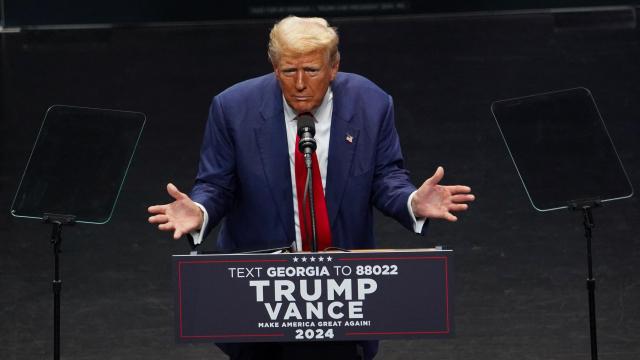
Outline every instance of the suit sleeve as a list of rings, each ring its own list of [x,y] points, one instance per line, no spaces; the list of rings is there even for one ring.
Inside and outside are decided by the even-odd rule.
[[[201,149],[199,168],[195,183],[190,195],[192,200],[202,205],[208,213],[209,220],[204,232],[203,237],[207,236],[211,229],[217,225],[225,215],[232,203],[236,187],[236,181],[235,168],[236,164],[233,136],[227,124],[221,101],[218,97],[214,97],[210,108]]]
[[[399,137],[396,130],[394,120],[393,99],[389,96],[386,111],[381,122],[376,150],[375,169],[372,191],[372,200],[374,205],[386,215],[394,218],[409,230],[414,231],[414,219],[407,207],[408,198],[416,188],[410,181],[409,173],[404,167],[404,161],[402,155]],[[425,234],[426,226],[423,226],[421,234]]]

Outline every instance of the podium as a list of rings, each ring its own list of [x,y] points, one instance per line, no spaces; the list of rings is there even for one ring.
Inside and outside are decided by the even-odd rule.
[[[175,325],[177,342],[221,342],[225,343],[260,342],[326,342],[393,339],[447,337],[454,335],[453,311],[453,250],[417,249],[308,253],[196,255],[174,255],[172,260],[175,292]]]

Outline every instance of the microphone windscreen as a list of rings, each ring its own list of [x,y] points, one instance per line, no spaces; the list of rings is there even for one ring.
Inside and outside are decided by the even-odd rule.
[[[308,113],[304,113],[297,116],[296,121],[297,119],[297,132],[298,136],[302,137],[303,133],[307,132],[311,133],[312,138],[315,134],[315,120],[312,114]]]

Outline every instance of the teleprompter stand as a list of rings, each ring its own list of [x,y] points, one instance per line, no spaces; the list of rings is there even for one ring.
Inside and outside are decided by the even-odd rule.
[[[54,263],[54,267],[52,287],[53,293],[53,303],[54,325],[53,331],[54,353],[54,359],[60,359],[60,302],[62,285],[62,281],[60,275],[60,266],[59,255],[61,252],[62,232],[63,226],[71,226],[75,224],[75,215],[66,215],[45,213],[43,217],[44,224],[52,224],[51,243],[53,247]]]
[[[144,113],[55,105],[47,110],[12,204],[11,213],[16,218],[38,219],[51,226],[50,242],[53,249],[53,343],[53,359],[58,360],[61,355],[61,300],[62,282],[60,272],[60,258],[63,228],[79,223],[92,224],[105,224],[110,220],[145,122]]]
[[[493,102],[491,109],[501,134],[532,206],[542,212],[564,209],[581,212],[587,246],[587,284],[589,308],[589,322],[591,345],[591,359],[597,360],[597,348],[595,302],[595,282],[592,263],[592,232],[594,225],[592,210],[608,202],[633,196],[633,189],[590,91],[585,88],[574,88]]]
[[[584,235],[586,240],[587,250],[587,278],[586,282],[588,294],[589,315],[591,356],[593,360],[597,360],[598,356],[597,345],[597,341],[595,299],[595,286],[596,282],[593,274],[592,257],[592,230],[595,226],[592,213],[592,209],[603,206],[600,200],[579,200],[575,201],[569,202],[569,209],[572,211],[577,211],[581,212],[583,217]]]

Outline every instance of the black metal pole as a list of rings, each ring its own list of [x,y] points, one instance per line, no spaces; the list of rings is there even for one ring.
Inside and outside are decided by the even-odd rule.
[[[60,304],[62,281],[60,278],[60,262],[59,255],[61,251],[61,245],[62,237],[61,239],[62,223],[58,221],[52,221],[52,227],[51,242],[53,246],[54,258],[54,275],[52,284],[54,305],[53,314],[54,312],[53,343],[53,354],[54,360],[60,360]]]
[[[593,276],[592,255],[592,229],[595,227],[590,205],[583,207],[583,213],[585,236],[587,240],[587,254],[588,276],[586,283],[588,291],[589,309],[590,332],[591,346],[591,356],[592,360],[597,360],[598,356],[597,351],[596,317],[595,300],[595,280]]]
[[[308,183],[309,186],[308,191],[310,206],[310,213],[312,233],[311,250],[313,252],[317,252],[317,242],[316,221],[314,203],[313,182],[312,169],[312,165],[310,160],[307,164],[307,176],[309,180]]]
[[[45,213],[43,216],[44,223],[52,225],[51,239],[50,240],[53,246],[54,264],[54,270],[52,286],[53,294],[53,315],[54,319],[53,334],[53,354],[54,360],[60,360],[61,344],[60,337],[60,311],[61,297],[62,281],[60,277],[60,258],[62,237],[61,235],[63,226],[75,225],[75,215]]]

